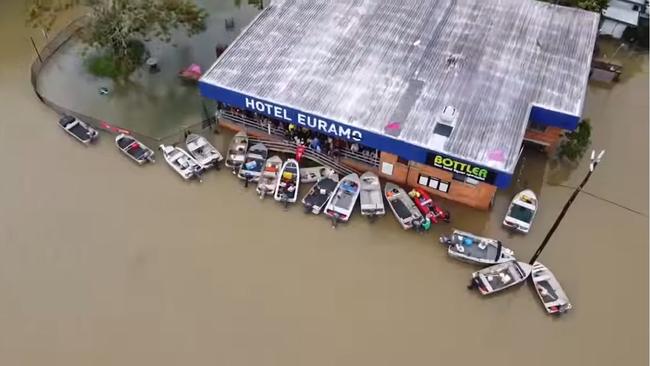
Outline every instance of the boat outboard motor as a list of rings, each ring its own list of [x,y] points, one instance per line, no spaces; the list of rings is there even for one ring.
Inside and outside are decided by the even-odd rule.
[[[448,246],[452,244],[452,240],[451,236],[441,235],[439,239],[440,243]]]

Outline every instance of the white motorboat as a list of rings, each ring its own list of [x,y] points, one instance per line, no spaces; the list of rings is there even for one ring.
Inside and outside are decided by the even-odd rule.
[[[501,291],[525,281],[531,273],[532,269],[532,265],[525,263],[513,260],[506,262],[497,264],[482,269],[473,273],[471,282],[468,288],[471,289],[477,288],[482,295],[487,295]]]
[[[294,159],[289,159],[284,162],[281,168],[274,195],[275,201],[284,202],[286,206],[289,203],[296,203],[300,181],[299,163]]]
[[[514,253],[511,249],[504,247],[500,241],[494,239],[482,237],[466,232],[458,230],[454,230],[450,236],[440,236],[440,242],[448,246],[448,254],[452,257],[467,262],[485,265],[490,265],[515,260]]]
[[[244,162],[240,167],[237,176],[241,179],[247,180],[249,182],[258,182],[268,154],[268,149],[263,143],[257,143],[249,148],[246,154]]]
[[[422,226],[425,220],[418,208],[408,195],[404,189],[393,183],[387,182],[384,189],[385,195],[391,209],[403,229],[407,230],[415,227],[416,229]]]
[[[379,178],[375,173],[370,172],[366,172],[360,176],[361,187],[360,198],[361,214],[364,216],[374,217],[384,215],[385,213],[384,201]]]
[[[160,148],[166,161],[183,179],[187,180],[192,178],[196,178],[200,180],[200,177],[203,171],[203,167],[187,152],[180,148],[169,145],[160,145]]]
[[[301,183],[312,183],[317,182],[322,179],[330,176],[331,175],[336,173],[334,169],[324,166],[318,166],[316,167],[312,167],[304,168],[304,167],[300,169],[300,179]]]
[[[334,173],[321,179],[311,187],[307,194],[303,197],[302,202],[306,213],[310,212],[317,215],[322,211],[336,189],[339,179],[338,174]]]
[[[524,233],[528,233],[538,208],[538,201],[536,195],[532,190],[527,189],[517,193],[512,200],[507,213],[503,221],[503,225],[514,230]]]
[[[325,208],[325,214],[329,216],[333,221],[335,226],[338,221],[347,222],[349,219],[353,211],[360,192],[360,178],[355,172],[342,178],[337,185],[335,191],[331,196]]]
[[[98,132],[88,124],[80,120],[75,117],[69,115],[65,115],[60,118],[58,123],[65,131],[83,144],[87,145],[94,141],[98,138]]]
[[[573,307],[561,286],[552,272],[540,262],[536,262],[533,266],[531,278],[539,297],[547,312],[551,314],[559,315],[568,311]]]
[[[244,131],[240,131],[234,136],[229,145],[228,150],[226,155],[225,166],[230,168],[233,170],[233,174],[236,174],[239,168],[243,163],[245,159],[246,153],[248,146],[248,136]]]
[[[262,200],[266,195],[273,195],[275,191],[279,177],[280,171],[283,163],[281,157],[274,155],[266,160],[256,190]]]
[[[197,134],[189,134],[186,139],[185,143],[188,151],[204,169],[208,169],[214,167],[218,169],[218,165],[223,159],[223,157],[216,147],[211,144],[205,137]]]
[[[119,134],[115,139],[115,143],[119,150],[123,152],[127,156],[140,165],[141,165],[147,162],[155,163],[154,156],[154,152],[149,148],[145,145],[133,137],[129,135],[123,134]]]

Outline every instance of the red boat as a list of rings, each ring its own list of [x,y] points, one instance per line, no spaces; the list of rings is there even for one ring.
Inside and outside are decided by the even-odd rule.
[[[449,223],[450,221],[450,215],[449,211],[442,209],[441,207],[434,203],[429,194],[424,190],[420,188],[415,188],[409,192],[409,195],[413,200],[415,204],[423,215],[428,218],[429,218],[432,223],[436,224],[442,221]]]

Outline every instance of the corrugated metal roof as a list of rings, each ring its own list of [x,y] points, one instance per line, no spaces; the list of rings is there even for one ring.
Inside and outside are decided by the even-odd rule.
[[[458,121],[442,152],[473,162],[486,165],[495,150],[507,160],[498,170],[513,171],[526,127],[529,105],[533,103],[576,116],[581,115],[594,44],[598,27],[598,14],[529,0],[276,0],[252,23],[203,77],[202,81],[381,134],[388,122],[402,122],[401,140],[431,149],[435,116],[448,104],[458,109]]]
[[[603,11],[603,17],[614,20],[631,25],[636,26],[638,25],[639,11],[612,6],[611,6]]]

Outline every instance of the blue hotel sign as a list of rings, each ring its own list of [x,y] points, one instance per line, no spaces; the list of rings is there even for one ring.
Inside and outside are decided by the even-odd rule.
[[[298,110],[246,95],[201,81],[199,87],[202,95],[232,106],[253,111],[266,116],[321,132],[330,136],[357,142],[372,148],[397,155],[405,159],[416,162],[431,165],[431,154],[440,154],[422,147],[405,142],[405,141],[345,124]],[[507,188],[510,184],[512,176],[507,173],[488,169],[489,173],[482,181],[488,182],[502,188]],[[474,167],[473,164],[454,158],[457,164],[463,164]]]
[[[317,130],[323,133],[348,140],[359,142],[363,141],[363,134],[360,130],[330,121],[308,114],[288,109],[284,107],[250,97],[245,97],[245,107],[250,110],[254,110],[261,113],[299,126],[306,127],[313,130]]]

